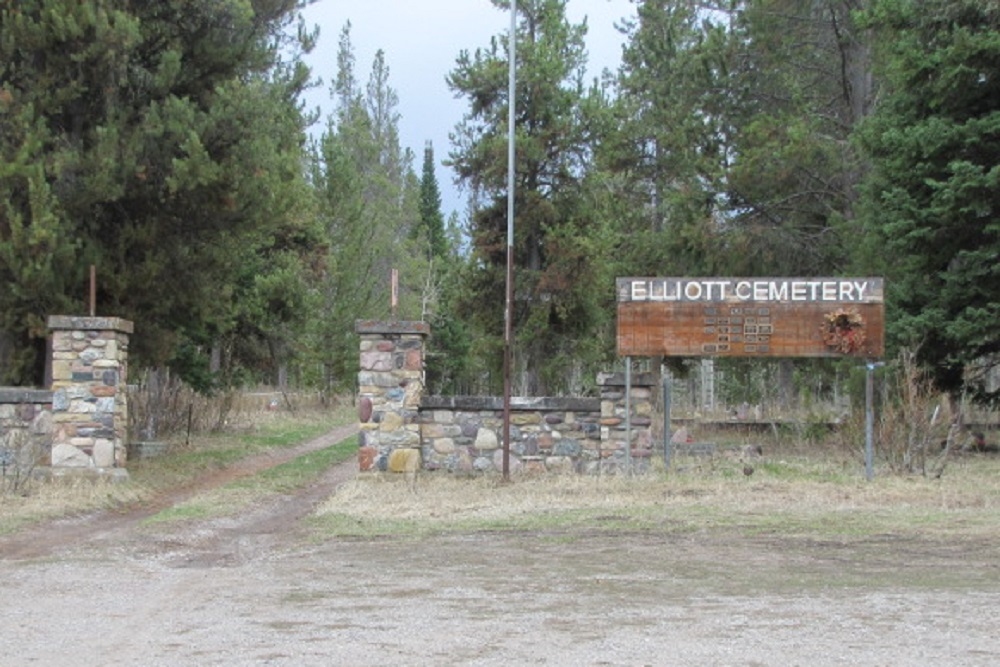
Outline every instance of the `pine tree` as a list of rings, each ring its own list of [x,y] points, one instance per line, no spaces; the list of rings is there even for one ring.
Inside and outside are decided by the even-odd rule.
[[[573,25],[565,17],[566,0],[532,0],[518,3],[517,48],[515,234],[515,361],[522,379],[519,390],[533,394],[564,391],[571,386],[573,371],[594,360],[588,345],[600,320],[596,303],[612,289],[594,265],[589,238],[594,222],[579,196],[592,146],[581,116],[585,94],[583,83],[586,54],[584,47],[585,24]],[[463,50],[447,80],[452,89],[469,100],[469,111],[455,132],[451,161],[460,179],[470,190],[475,208],[471,223],[474,254],[469,282],[470,294],[461,311],[487,338],[483,354],[499,362],[498,345],[503,319],[506,257],[508,68],[508,40],[502,37],[472,54]],[[508,4],[494,0],[496,7],[505,8]]]
[[[420,189],[420,229],[425,236],[428,249],[428,257],[442,259],[447,255],[447,240],[445,234],[445,229],[441,195],[435,172],[435,163],[433,146],[429,141],[424,149]]]
[[[851,2],[835,0],[804,3],[787,0],[706,3],[689,0],[647,0],[640,4],[635,20],[625,26],[627,40],[615,103],[619,122],[607,132],[599,157],[602,168],[619,176],[618,188],[631,205],[625,215],[624,255],[634,258],[638,271],[674,266],[676,272],[783,275],[838,272],[846,263],[839,225],[853,219],[857,188],[865,165],[850,142],[851,132],[870,110],[874,87],[871,70],[869,35],[853,23]]]
[[[865,189],[865,228],[871,264],[887,275],[887,317],[890,340],[897,346],[910,346],[941,388],[956,393],[965,388],[975,388],[982,379],[969,372],[987,370],[997,363],[1000,343],[996,325],[1000,312],[1000,229],[996,214],[1000,207],[1000,53],[1000,5],[972,0],[877,0],[867,14],[868,24],[877,34],[879,68],[885,80],[883,96],[875,114],[859,134],[874,163],[873,174]]]
[[[850,139],[853,131],[871,111],[876,89],[871,59],[871,34],[856,24],[853,13],[862,4],[854,0],[826,0],[804,3],[793,0],[759,0],[750,3],[735,17],[731,91],[737,101],[733,111],[733,156],[726,183],[732,223],[730,264],[744,273],[823,275],[845,271],[849,261],[839,229],[854,220],[858,186],[865,173],[866,163]]]
[[[399,268],[402,290],[397,316],[413,318],[420,312],[420,290],[425,273],[426,255],[413,250],[413,230],[419,226],[419,182],[412,170],[412,153],[400,147],[398,135],[398,97],[389,84],[389,70],[382,51],[377,52],[367,85],[363,92],[355,74],[355,57],[348,23],[341,32],[338,51],[338,69],[331,94],[338,104],[314,150],[311,180],[317,196],[317,207],[330,251],[326,263],[323,280],[319,282],[320,315],[315,322],[313,336],[329,388],[351,386],[356,365],[357,337],[353,332],[356,320],[390,316],[389,282],[392,268]]]
[[[28,344],[45,335],[38,325],[49,313],[83,311],[87,265],[98,266],[98,312],[139,321],[143,335],[136,337],[131,352],[136,366],[167,364],[182,345],[202,346],[233,331],[246,283],[240,283],[243,267],[274,247],[273,238],[293,235],[309,226],[300,208],[302,139],[305,124],[296,99],[308,80],[308,72],[294,61],[283,62],[282,53],[292,53],[285,34],[297,11],[295,0],[165,1],[153,3],[127,3],[116,0],[29,0],[0,4],[0,97],[0,151],[7,166],[0,170],[0,188],[5,203],[0,214],[0,277],[11,287],[0,297],[5,338],[17,342],[18,358],[7,369],[8,381],[38,381]]]
[[[639,5],[635,20],[625,25],[626,43],[615,104],[616,126],[609,128],[599,156],[603,169],[619,177],[614,183],[622,199],[629,202],[622,218],[623,253],[630,263],[628,273],[716,273],[719,264],[721,224],[729,215],[726,173],[733,150],[732,106],[735,101],[730,82],[731,39],[727,23],[720,21],[721,11],[704,18],[700,4],[686,0],[649,0]]]

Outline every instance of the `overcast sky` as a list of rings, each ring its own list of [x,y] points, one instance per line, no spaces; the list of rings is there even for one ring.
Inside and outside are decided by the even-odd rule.
[[[321,0],[304,11],[307,24],[320,26],[318,47],[306,58],[315,75],[323,79],[323,85],[306,96],[308,105],[322,107],[324,118],[331,110],[329,84],[336,74],[336,53],[340,32],[348,20],[351,24],[351,37],[356,58],[356,75],[363,86],[367,80],[376,50],[383,49],[389,70],[389,83],[399,96],[401,143],[416,153],[415,168],[419,175],[425,141],[433,142],[437,164],[436,171],[446,216],[453,210],[464,213],[464,199],[453,184],[453,173],[441,165],[451,149],[448,137],[467,109],[465,100],[455,99],[445,82],[446,75],[453,69],[459,52],[488,46],[491,36],[509,31],[510,13],[495,8],[489,0]],[[598,75],[605,68],[616,69],[620,60],[622,36],[614,27],[623,18],[635,14],[631,0],[568,0],[567,17],[576,24],[587,17],[588,79]],[[322,121],[313,131],[321,131]]]

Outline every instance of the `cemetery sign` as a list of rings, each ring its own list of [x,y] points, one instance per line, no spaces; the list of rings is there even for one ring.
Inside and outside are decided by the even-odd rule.
[[[864,358],[881,358],[884,354],[884,319],[883,280],[879,278],[715,278],[670,277],[666,278],[618,278],[616,282],[618,308],[617,351],[620,356],[670,356],[691,357],[712,356],[819,357],[853,356]]]

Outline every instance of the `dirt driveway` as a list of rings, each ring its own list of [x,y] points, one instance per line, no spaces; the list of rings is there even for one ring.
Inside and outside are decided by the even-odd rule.
[[[1000,576],[997,540],[959,546],[939,542],[885,538],[821,543],[696,532],[670,536],[596,529],[592,532],[471,533],[422,538],[339,539],[316,542],[299,521],[354,473],[351,463],[335,467],[312,487],[261,506],[241,517],[149,526],[141,522],[156,506],[128,514],[109,514],[48,524],[45,528],[0,539],[0,665],[88,666],[323,665],[782,665],[1000,665]],[[161,499],[159,508],[232,478],[223,474]],[[301,447],[290,455],[325,446],[347,434],[338,431]],[[282,461],[264,457],[228,474],[247,474]]]

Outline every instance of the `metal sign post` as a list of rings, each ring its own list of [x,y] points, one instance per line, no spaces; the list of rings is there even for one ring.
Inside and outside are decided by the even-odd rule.
[[[866,362],[866,393],[865,400],[866,412],[865,435],[865,468],[867,481],[872,481],[874,476],[874,375],[875,369],[883,364],[872,361]]]
[[[631,379],[632,360],[630,356],[627,355],[625,365],[625,451],[626,473],[631,475],[633,472],[633,465],[631,449]]]
[[[669,471],[671,463],[672,453],[671,412],[672,375],[670,369],[664,366],[662,373],[663,410],[664,414],[663,432],[664,446],[664,460],[665,468]]]

